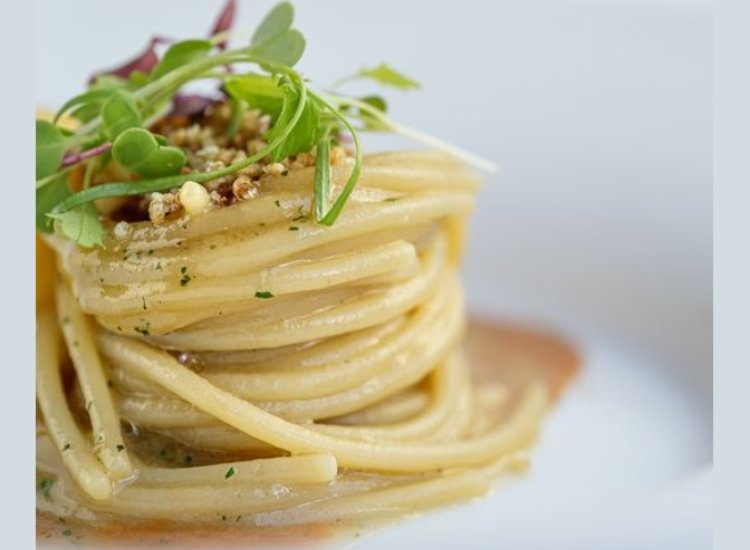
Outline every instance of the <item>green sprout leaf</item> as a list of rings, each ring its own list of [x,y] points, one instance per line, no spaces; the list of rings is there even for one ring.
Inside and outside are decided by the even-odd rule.
[[[48,121],[36,120],[36,179],[38,180],[52,174],[58,170],[62,161],[63,156],[68,146],[68,141],[58,127]]]
[[[364,124],[366,129],[375,131],[387,129],[382,123],[380,118],[371,114],[371,111],[359,109],[355,112]],[[387,110],[387,104],[383,98],[379,96],[367,96],[360,99],[361,102],[375,109],[378,114],[385,114]]]
[[[269,65],[279,65],[291,68],[300,60],[305,48],[305,39],[299,31],[291,28],[295,11],[289,2],[282,2],[275,6],[267,15],[257,28],[251,39],[251,52],[265,62],[262,67],[270,72],[274,72]]]
[[[95,109],[94,116],[98,115],[104,102],[111,96],[114,90],[108,89],[93,89],[72,98],[65,103],[58,111],[55,116],[54,120],[56,123],[64,113],[72,109],[76,112],[87,107]]]
[[[261,43],[252,46],[250,51],[264,62],[264,67],[268,70],[267,64],[293,67],[303,55],[305,47],[305,40],[301,33],[294,29],[290,29]]]
[[[53,214],[48,215],[55,219],[60,230],[65,236],[77,242],[83,247],[103,246],[103,239],[105,232],[99,220],[99,215],[93,203],[89,203],[61,213]]]
[[[294,10],[292,5],[288,2],[281,2],[274,7],[266,16],[260,24],[254,33],[251,40],[251,45],[257,45],[276,37],[290,29],[294,18]]]
[[[182,150],[176,147],[162,145],[154,134],[143,128],[130,128],[118,136],[112,147],[112,156],[119,165],[127,170],[148,178],[155,178],[177,174],[186,163],[186,155]]]
[[[103,132],[108,139],[114,140],[123,132],[131,128],[136,128],[142,126],[142,118],[134,100],[131,94],[123,90],[117,90],[111,94],[102,107]]]
[[[382,63],[373,68],[362,68],[356,75],[357,78],[368,78],[374,80],[380,84],[385,86],[389,86],[405,90],[416,89],[420,89],[420,84],[414,80],[397,71],[384,63]]]
[[[308,96],[305,101],[301,115],[284,141],[272,153],[272,159],[277,162],[289,156],[310,150],[318,141],[324,129],[321,125],[322,113],[317,104]],[[284,87],[285,95],[281,112],[274,127],[267,136],[269,141],[273,141],[289,124],[301,100],[301,94],[295,86],[289,84]]]
[[[150,74],[150,79],[153,81],[170,72],[178,68],[207,56],[213,47],[213,44],[207,40],[185,40],[173,44],[165,53],[163,58]]]
[[[225,88],[231,97],[243,101],[251,108],[256,108],[270,115],[273,120],[277,119],[282,109],[285,93],[273,77],[252,73],[232,76],[225,80]]]
[[[99,74],[95,79],[88,89],[93,90],[108,90],[112,91],[126,88],[128,84],[128,79],[122,77],[114,74]]]
[[[68,175],[63,173],[57,176],[54,180],[42,187],[36,189],[36,226],[39,231],[47,233],[52,231],[53,227],[52,220],[47,214],[59,203],[68,197],[72,194],[68,185]]]

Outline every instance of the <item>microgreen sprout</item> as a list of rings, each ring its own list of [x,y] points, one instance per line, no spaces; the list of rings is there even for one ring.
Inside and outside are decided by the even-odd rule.
[[[341,213],[358,180],[363,160],[359,131],[366,130],[398,132],[451,153],[481,168],[493,168],[489,163],[424,134],[395,123],[386,114],[386,103],[378,95],[355,99],[332,90],[353,79],[366,79],[382,85],[407,90],[419,88],[419,83],[384,64],[348,76],[326,93],[312,90],[295,67],[305,50],[305,37],[293,27],[294,10],[288,1],[277,4],[255,30],[249,42],[232,49],[227,42],[236,36],[230,29],[236,9],[235,0],[229,0],[213,27],[210,39],[170,40],[154,38],[140,56],[118,68],[94,76],[88,90],[65,103],[51,122],[36,120],[37,228],[46,233],[53,229],[52,219],[60,232],[85,247],[102,245],[105,233],[93,200],[140,195],[179,187],[188,180],[203,183],[233,174],[267,157],[273,162],[317,148],[313,198],[313,219],[321,225],[332,225]],[[216,100],[187,94],[182,90],[188,83],[209,78],[217,81],[233,110],[227,136],[235,132],[245,109],[258,109],[271,117],[272,125],[264,137],[267,144],[260,151],[225,167],[203,173],[183,173],[187,157],[182,149],[168,145],[163,137],[149,130],[166,112],[197,115]],[[329,196],[332,189],[329,150],[334,138],[349,134],[355,156],[349,177],[335,200]],[[121,181],[92,184],[95,174],[109,163],[113,163],[129,177]],[[69,173],[80,165],[85,165],[83,186],[74,192],[69,183]],[[65,130],[57,124],[65,113],[82,122],[75,132]],[[155,46],[171,43],[160,58]],[[236,72],[239,64],[245,72]]]

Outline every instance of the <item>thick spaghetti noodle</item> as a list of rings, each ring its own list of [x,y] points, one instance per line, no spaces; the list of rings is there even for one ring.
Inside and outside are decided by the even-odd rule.
[[[104,248],[84,249],[63,237],[50,237],[60,265],[55,304],[39,312],[37,396],[43,424],[38,433],[38,471],[49,482],[38,500],[39,509],[85,520],[139,518],[220,521],[235,517],[259,525],[295,524],[408,512],[483,494],[494,475],[522,461],[549,400],[544,385],[531,385],[518,396],[498,386],[475,387],[462,352],[464,310],[457,272],[465,220],[480,180],[463,165],[443,154],[414,152],[366,156],[359,183],[334,227],[322,227],[310,221],[312,167],[264,179],[254,199],[159,225],[146,221],[130,224],[128,232],[108,232]],[[333,187],[342,188],[350,170],[345,163],[332,168]]]

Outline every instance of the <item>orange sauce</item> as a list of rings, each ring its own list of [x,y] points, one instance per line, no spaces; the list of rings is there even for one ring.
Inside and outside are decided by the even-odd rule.
[[[113,523],[105,526],[92,526],[59,519],[37,513],[37,540],[40,547],[46,542],[60,543],[66,540],[79,547],[116,548],[187,548],[191,549],[264,547],[275,546],[283,547],[302,545],[309,547],[327,547],[333,538],[353,538],[359,536],[359,530],[355,527],[340,525],[308,525],[279,528],[251,528],[228,517],[225,523],[211,524],[188,524],[163,521],[150,521]],[[578,370],[581,358],[575,348],[563,339],[550,333],[532,328],[523,328],[508,322],[494,320],[487,318],[475,317],[470,320],[465,344],[476,382],[502,382],[514,393],[533,381],[546,381],[554,397],[559,397]]]

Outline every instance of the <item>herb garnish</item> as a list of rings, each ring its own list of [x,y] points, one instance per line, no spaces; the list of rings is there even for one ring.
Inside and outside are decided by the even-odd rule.
[[[267,291],[257,291],[256,290],[255,295],[256,298],[265,299],[273,298],[274,296],[273,292]]]
[[[224,476],[224,478],[225,480],[230,478],[235,475],[236,471],[235,471],[234,467],[230,467],[226,472]]]
[[[305,50],[306,40],[293,26],[294,11],[290,3],[284,1],[273,8],[254,31],[250,43],[231,49],[227,46],[235,10],[235,0],[228,1],[216,22],[211,39],[192,39],[173,42],[159,60],[153,46],[166,41],[156,37],[136,59],[106,74],[98,74],[91,82],[88,90],[65,103],[52,122],[36,121],[37,228],[45,233],[52,230],[51,218],[62,233],[85,247],[102,245],[105,233],[93,201],[98,199],[139,195],[173,189],[190,180],[201,184],[227,176],[267,157],[274,162],[317,147],[314,192],[314,220],[321,225],[333,225],[357,183],[362,165],[362,152],[358,132],[364,130],[397,132],[448,151],[480,167],[493,168],[489,163],[429,136],[396,123],[387,117],[385,100],[375,95],[357,99],[333,91],[321,92],[311,89],[295,67]],[[183,150],[166,144],[166,140],[148,129],[166,113],[177,108],[186,96],[182,90],[191,81],[208,79],[217,80],[237,115],[247,108],[257,108],[271,116],[272,125],[265,137],[267,144],[262,150],[228,166],[208,172],[182,174],[187,159]],[[354,150],[354,166],[339,196],[330,204],[330,160],[327,152],[333,139],[342,134],[350,134]],[[384,63],[341,80],[338,85],[353,79],[368,79],[382,85],[408,90],[418,88],[418,83]],[[93,174],[111,162],[130,176],[127,181],[91,185]],[[68,187],[68,176],[73,168],[85,163],[85,185],[75,192]],[[65,131],[56,122],[66,112],[83,123],[75,132]],[[235,73],[238,64],[255,66],[256,71]],[[183,286],[189,282],[189,276],[180,281]]]

